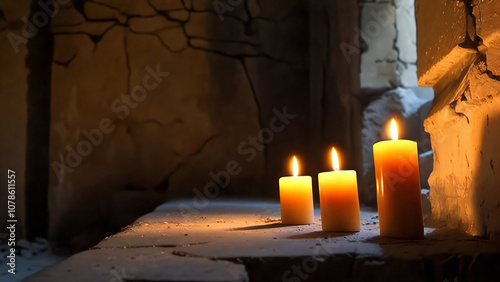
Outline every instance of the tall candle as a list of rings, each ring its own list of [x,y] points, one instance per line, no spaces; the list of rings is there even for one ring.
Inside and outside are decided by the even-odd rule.
[[[391,125],[391,136],[393,140],[389,141],[382,141],[374,144],[373,148],[375,167],[380,233],[383,236],[402,238],[422,238],[424,234],[419,173],[417,143],[413,141],[405,140],[398,140],[397,124],[393,118]]]
[[[328,172],[323,172],[318,174],[322,228],[323,231],[346,232],[360,230],[360,216],[357,181],[356,176],[356,171],[352,170],[339,170],[339,163],[337,154],[335,148],[332,148],[332,163],[334,171]]]
[[[309,224],[313,222],[314,218],[314,211],[312,187],[312,180],[310,176],[298,176],[298,163],[295,155],[293,158],[293,176],[287,177],[281,177],[279,180],[280,202],[281,210],[281,219],[283,224]]]

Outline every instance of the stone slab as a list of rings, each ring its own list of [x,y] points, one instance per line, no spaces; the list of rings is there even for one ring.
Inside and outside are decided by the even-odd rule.
[[[108,237],[91,250],[77,254],[62,263],[32,276],[26,281],[76,281],[75,277],[84,281],[108,281],[112,275],[124,273],[131,276],[130,281],[213,281],[217,279],[231,281],[244,281],[246,272],[250,281],[295,281],[294,278],[304,277],[311,280],[338,279],[360,281],[370,278],[374,281],[385,281],[398,277],[413,281],[434,278],[441,281],[450,277],[468,277],[476,274],[480,278],[500,278],[496,272],[482,271],[482,267],[500,267],[500,244],[468,235],[460,231],[447,228],[425,228],[426,237],[422,240],[400,240],[380,237],[376,211],[363,210],[361,214],[362,228],[360,232],[350,233],[321,232],[320,211],[316,208],[314,223],[307,225],[281,225],[279,203],[262,201],[229,201],[198,199],[170,202],[160,206],[155,211],[144,216],[118,234]]]
[[[95,249],[82,252],[75,255],[61,263],[48,269],[44,270],[25,280],[38,282],[67,281],[81,282],[88,281],[249,281],[244,266],[227,261],[218,261],[205,258],[187,257],[181,255],[173,254],[169,248],[159,248],[133,248]]]
[[[500,237],[500,192],[498,188],[500,181],[500,172],[497,163],[500,156],[498,145],[500,122],[500,112],[498,106],[500,99],[500,81],[489,75],[487,71],[485,62],[479,61],[472,66],[456,91],[449,94],[456,97],[451,103],[436,108],[433,114],[428,117],[424,123],[426,131],[430,133],[434,157],[433,171],[429,178],[431,203],[434,216],[440,220],[447,221],[450,226],[460,228],[474,235],[493,237]]]
[[[360,79],[362,88],[389,88],[395,85],[399,85],[396,73],[398,53],[394,48],[394,42],[397,36],[397,31],[395,25],[395,7],[390,3],[366,3],[361,6],[360,16],[361,18],[361,38],[367,45],[367,51],[361,54]]]

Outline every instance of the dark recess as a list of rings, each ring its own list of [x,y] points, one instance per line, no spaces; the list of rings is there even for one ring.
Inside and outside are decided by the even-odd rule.
[[[30,15],[27,20],[30,21],[37,12],[45,14],[49,18],[48,23],[44,26],[39,27],[37,31],[32,38],[28,40],[27,46],[28,50],[28,55],[26,59],[26,66],[29,70],[28,78],[27,109],[28,114],[27,123],[26,173],[26,233],[29,240],[39,237],[48,238],[48,196],[49,174],[49,149],[50,127],[50,101],[51,79],[51,66],[53,58],[53,37],[50,31],[50,26],[52,15],[48,15],[41,7],[37,1],[32,1],[30,8]],[[54,1],[50,0],[45,2],[52,3]]]

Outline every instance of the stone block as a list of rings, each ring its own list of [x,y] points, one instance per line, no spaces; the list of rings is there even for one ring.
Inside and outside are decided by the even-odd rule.
[[[395,44],[398,51],[398,56],[400,60],[406,63],[411,63],[415,64],[417,60],[416,37],[416,26],[415,17],[414,0],[395,0],[395,8],[396,17],[395,19],[397,32],[397,36]],[[416,67],[412,71],[416,74]]]
[[[154,8],[155,9],[159,11],[182,10],[185,9],[182,0],[171,0],[167,1],[163,0],[150,0],[149,2]]]
[[[369,3],[366,2],[361,5],[361,30],[355,30],[363,43],[360,47],[362,49],[361,60],[361,87],[367,89],[386,89],[399,86],[408,87],[417,86],[417,80],[416,57],[417,53],[416,46],[416,30],[414,4],[412,0],[399,0],[394,2],[386,1],[376,1]]]
[[[127,20],[127,16],[116,9],[114,9],[105,5],[100,4],[96,2],[86,1],[84,4],[84,12],[87,18],[91,20],[102,20],[115,19],[122,24],[125,24]]]
[[[499,13],[500,9],[500,2],[492,0],[474,0],[472,3],[473,10],[472,11],[476,19],[476,32],[478,36],[482,38],[482,42],[486,47],[487,69],[497,76],[500,76],[500,17]]]
[[[152,17],[133,17],[129,19],[129,26],[132,31],[139,33],[148,33],[153,34],[157,32],[165,29],[170,28],[180,27],[179,23],[167,20],[163,15],[157,15]]]
[[[417,37],[418,41],[417,48],[418,58],[417,62],[418,82],[420,86],[434,86],[444,75],[456,70],[460,70],[469,65],[462,63],[475,53],[458,46],[465,41],[467,31],[467,24],[466,20],[467,14],[465,5],[463,1],[447,0],[440,1],[428,0],[416,0],[415,4],[417,28]]]
[[[361,6],[361,39],[366,43],[367,51],[361,54],[360,79],[362,88],[388,88],[399,84],[396,74],[397,62],[398,54],[393,45],[397,35],[395,25],[395,7],[390,3],[366,3]]]
[[[124,230],[107,238],[90,250],[79,253],[62,262],[29,277],[25,281],[127,281],[361,281],[383,282],[396,280],[413,281],[445,281],[452,276],[459,280],[498,281],[500,274],[496,270],[500,265],[500,253],[497,242],[474,237],[460,231],[447,228],[424,228],[425,240],[397,240],[380,236],[377,212],[360,210],[361,232],[345,233],[321,232],[320,208],[315,209],[315,218],[313,223],[306,225],[284,225],[280,223],[280,206],[278,202],[241,200],[233,201],[211,200],[199,210],[191,199],[165,203]],[[426,215],[430,206],[423,201]],[[422,191],[422,199],[426,198],[426,191]]]
[[[463,229],[471,234],[489,237],[493,237],[500,232],[500,193],[498,189],[500,182],[500,167],[497,163],[500,158],[500,151],[497,149],[500,129],[500,112],[497,106],[500,101],[500,81],[493,78],[488,75],[485,62],[479,60],[469,69],[467,74],[460,83],[461,87],[454,91],[455,100],[446,106],[435,108],[425,122],[425,130],[430,133],[434,157],[434,168],[429,178],[430,190],[430,198],[434,217],[447,223],[451,226]]]
[[[144,17],[155,16],[156,12],[148,0],[95,0],[94,2],[104,5],[117,10],[118,11],[129,16],[140,16]],[[170,0],[168,2],[175,2],[177,1]]]
[[[198,257],[192,257],[173,254],[165,248],[142,248],[122,249],[107,249],[89,250],[75,255],[60,264],[49,267],[23,281],[45,282],[58,281],[156,281],[220,281],[245,282],[249,280],[244,265],[227,261],[221,261]]]
[[[427,218],[432,215],[432,210],[429,197],[429,193],[430,193],[429,189],[422,189],[421,192],[421,197],[422,209],[424,221],[424,225],[427,226],[425,223]]]
[[[413,87],[418,85],[417,70],[416,64],[412,63],[408,63],[404,64],[400,62],[398,62],[397,69],[397,76],[399,76],[401,86],[406,87]]]
[[[433,152],[431,151],[427,151],[427,152],[420,154],[419,155],[419,166],[420,178],[420,182],[422,189],[429,189],[428,179],[432,171],[433,167]]]

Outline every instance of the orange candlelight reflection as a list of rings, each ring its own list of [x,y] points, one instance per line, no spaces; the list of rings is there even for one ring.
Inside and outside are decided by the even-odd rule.
[[[418,161],[417,143],[409,140],[398,140],[398,130],[396,121],[392,118],[390,129],[390,135],[392,140],[379,142],[373,145],[377,192],[377,202],[379,217],[380,232],[382,236],[396,237],[401,238],[422,238],[424,229],[421,205],[420,187]]]

